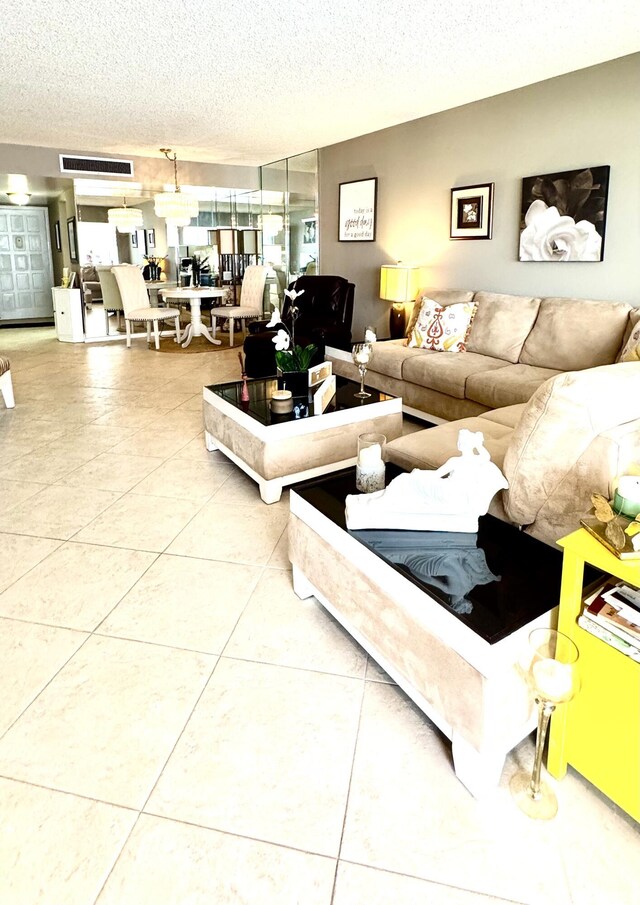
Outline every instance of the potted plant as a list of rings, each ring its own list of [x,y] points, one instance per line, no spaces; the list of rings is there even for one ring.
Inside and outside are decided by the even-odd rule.
[[[276,335],[272,338],[276,348],[275,358],[278,371],[278,387],[291,390],[294,396],[308,394],[308,370],[317,348],[313,343],[304,347],[295,344],[295,324],[300,312],[295,303],[297,298],[304,293],[304,289],[300,291],[284,289],[284,294],[289,298],[291,303],[289,312],[291,320],[291,331],[282,322],[279,309],[275,307],[266,328],[278,328]]]

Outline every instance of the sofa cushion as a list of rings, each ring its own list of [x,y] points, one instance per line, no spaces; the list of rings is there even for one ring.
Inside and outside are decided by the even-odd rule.
[[[470,375],[466,385],[466,397],[487,406],[492,409],[527,402],[539,386],[548,379],[560,373],[558,370],[541,368],[523,364],[513,364],[496,371],[486,372]]]
[[[473,298],[478,307],[472,324],[467,343],[467,350],[507,360],[512,363],[517,363],[525,341],[533,326],[537,316],[541,300],[536,298],[485,292],[477,292]]]
[[[564,371],[581,370],[602,365],[613,363],[620,348],[631,309],[627,304],[592,300],[550,297],[542,299],[537,318],[532,330],[525,342],[519,362]]]
[[[454,304],[443,307],[433,300],[425,298],[422,303],[421,309],[415,324],[408,338],[408,347],[441,352],[446,351],[461,352],[466,350],[466,341],[476,309],[475,305],[471,302]]]
[[[407,348],[403,339],[386,342],[377,342],[373,344],[373,350],[368,367],[368,371],[374,371],[398,379],[402,379],[402,368],[405,361],[411,356],[425,354],[423,350],[411,348]]]
[[[474,297],[474,291],[460,290],[443,290],[427,288],[421,288],[417,294],[406,331],[406,335],[410,335],[419,314],[422,304],[423,297],[426,297],[436,302],[443,307],[453,304],[471,302]]]
[[[506,361],[468,352],[447,352],[428,354],[418,350],[418,354],[405,360],[402,371],[402,376],[405,381],[434,389],[461,399],[465,398],[466,383],[469,375],[484,371],[492,371],[509,366]]]
[[[470,417],[409,434],[388,443],[386,447],[387,459],[408,470],[415,468],[436,469],[451,457],[459,454],[457,447],[459,431],[465,428],[473,432],[482,431],[485,448],[489,451],[492,461],[501,469],[512,428],[477,417]]]
[[[478,416],[483,419],[492,421],[513,428],[517,425],[525,409],[526,403],[520,403],[488,411]]]
[[[506,512],[510,519],[521,526],[534,523],[540,509],[575,465],[594,438],[611,427],[640,418],[640,362],[615,364],[561,374],[540,386],[527,405],[515,430],[504,460],[504,473],[510,485],[505,501]]]

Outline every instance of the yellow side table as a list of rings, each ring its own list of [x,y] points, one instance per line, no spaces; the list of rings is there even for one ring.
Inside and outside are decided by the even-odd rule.
[[[583,576],[585,562],[634,586],[640,587],[640,560],[619,560],[583,528],[558,541],[564,550],[558,629],[576,642],[580,655],[581,690],[571,702],[558,708],[552,719],[549,740],[548,771],[557,778],[564,776],[568,763],[635,819],[640,821],[640,664],[580,627],[576,622],[583,608]]]

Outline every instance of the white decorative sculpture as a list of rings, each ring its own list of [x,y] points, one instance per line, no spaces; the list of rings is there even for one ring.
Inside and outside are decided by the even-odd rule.
[[[347,528],[352,530],[366,528],[470,532],[478,531],[478,517],[486,513],[493,497],[501,489],[508,488],[508,482],[500,470],[491,460],[488,451],[484,448],[482,432],[474,432],[464,429],[459,432],[457,446],[462,455],[449,458],[438,470],[415,469],[392,480],[385,490],[363,495],[348,495],[345,502]]]

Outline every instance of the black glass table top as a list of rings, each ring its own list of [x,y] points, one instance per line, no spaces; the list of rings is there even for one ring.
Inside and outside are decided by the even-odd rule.
[[[306,397],[294,397],[294,410],[287,414],[273,414],[270,407],[270,400],[274,390],[278,389],[277,377],[250,379],[247,382],[249,401],[242,401],[243,381],[207,386],[206,388],[264,425],[277,424],[302,418],[313,417],[313,393],[318,390],[318,386],[310,388]],[[337,375],[336,380],[336,393],[325,410],[326,413],[365,406],[394,398],[377,390],[367,387],[367,391],[371,394],[368,398],[361,399],[355,396],[360,384]]]
[[[367,529],[347,532],[429,595],[488,642],[494,644],[558,604],[560,592],[562,553],[499,519],[487,515],[480,518],[478,533]],[[347,494],[356,493],[354,469],[346,469],[328,476],[301,483],[293,488],[296,493],[324,515],[346,531],[344,501]],[[402,471],[387,463],[387,483]],[[585,579],[591,581],[597,578],[598,572],[585,569]]]

